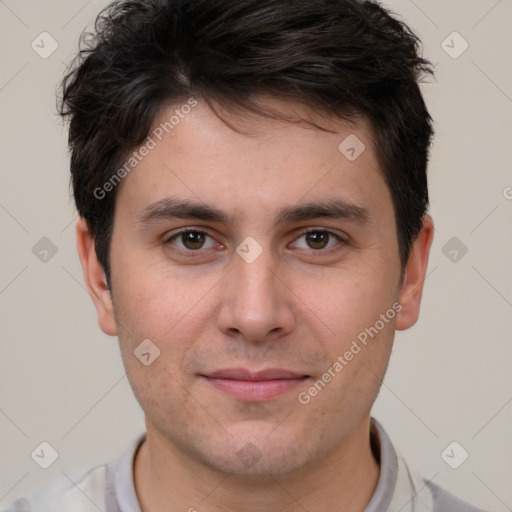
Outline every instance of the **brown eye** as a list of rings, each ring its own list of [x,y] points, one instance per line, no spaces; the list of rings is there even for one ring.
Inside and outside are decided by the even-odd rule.
[[[181,234],[181,240],[184,246],[188,249],[195,250],[200,249],[204,245],[205,237],[204,233],[194,232],[189,232]]]
[[[329,249],[341,241],[341,238],[337,235],[329,231],[323,230],[313,230],[302,233],[293,244],[300,249],[311,249],[316,250]]]
[[[214,239],[203,231],[187,230],[178,233],[171,237],[167,242],[177,246],[179,249],[191,251],[197,251],[201,249],[207,249],[215,247],[216,243]]]
[[[310,248],[315,249],[321,249],[325,248],[329,241],[329,234],[326,232],[314,231],[306,234],[305,236],[306,242]]]

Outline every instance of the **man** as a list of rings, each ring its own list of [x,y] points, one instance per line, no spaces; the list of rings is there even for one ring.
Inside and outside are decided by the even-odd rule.
[[[145,414],[147,433],[135,441],[121,461],[91,470],[77,486],[47,503],[15,502],[8,510],[143,512],[206,511],[427,511],[450,512],[478,510],[411,471],[394,449],[382,426],[370,416],[390,355],[395,331],[409,328],[417,321],[433,231],[428,205],[426,170],[432,131],[431,120],[417,85],[423,73],[431,73],[429,63],[418,54],[419,42],[408,28],[375,3],[352,0],[287,1],[281,0],[134,0],[116,2],[97,19],[95,39],[82,52],[63,84],[62,114],[70,119],[71,174],[78,211],[77,242],[86,283],[97,310],[99,325],[109,335],[118,337],[127,377]]]

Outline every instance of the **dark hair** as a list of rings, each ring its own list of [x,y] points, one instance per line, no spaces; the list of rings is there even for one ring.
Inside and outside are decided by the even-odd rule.
[[[69,120],[72,185],[79,215],[86,219],[95,241],[96,252],[110,282],[109,250],[113,224],[115,190],[98,198],[97,190],[113,177],[132,150],[143,142],[163,104],[193,96],[207,101],[259,112],[254,99],[262,96],[285,97],[346,120],[362,116],[369,120],[375,137],[375,150],[393,200],[401,262],[404,267],[428,206],[426,169],[432,133],[432,120],[426,108],[418,84],[424,74],[432,74],[430,63],[419,55],[420,41],[407,26],[373,1],[339,0],[121,0],[113,3],[100,13],[95,24],[95,34],[82,33],[80,50],[63,82],[59,113]]]

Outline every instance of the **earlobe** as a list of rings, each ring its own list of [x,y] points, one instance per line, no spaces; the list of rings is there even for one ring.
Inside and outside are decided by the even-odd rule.
[[[87,288],[96,308],[100,327],[107,335],[113,336],[117,335],[117,326],[115,320],[111,293],[109,289],[103,267],[97,257],[94,241],[88,225],[85,219],[80,218],[76,224],[77,246],[78,252]]]
[[[402,306],[401,310],[397,316],[396,329],[403,330],[410,328],[415,324],[419,316],[420,306],[425,278],[427,269],[430,250],[433,238],[434,229],[433,222],[430,216],[425,215],[423,219],[423,225],[418,235],[412,245],[407,264],[404,270],[403,284],[400,292],[399,301]]]

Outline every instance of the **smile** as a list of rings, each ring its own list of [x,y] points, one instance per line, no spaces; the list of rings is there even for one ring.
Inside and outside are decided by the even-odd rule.
[[[225,393],[240,399],[251,401],[260,401],[269,400],[284,394],[294,389],[306,380],[310,376],[280,369],[272,369],[255,372],[237,368],[239,369],[231,369],[221,370],[205,375],[201,375],[206,381],[217,389]]]

